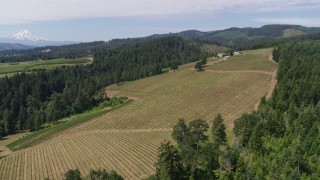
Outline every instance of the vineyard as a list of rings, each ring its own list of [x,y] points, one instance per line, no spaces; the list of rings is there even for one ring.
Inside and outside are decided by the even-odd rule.
[[[66,118],[65,122],[64,122],[60,124],[36,131],[27,136],[22,137],[15,141],[7,145],[10,149],[14,151],[27,148],[33,146],[37,145],[50,139],[58,135],[65,130],[73,127],[87,121],[100,116],[106,113],[107,112],[112,111],[118,107],[115,107],[111,109],[106,108],[100,109],[96,109],[86,112],[88,113],[76,115]]]
[[[255,50],[247,51],[242,55],[234,56],[229,59],[229,60],[219,63],[214,66],[211,66],[206,69],[211,70],[240,70],[244,71],[247,70],[274,72],[277,68],[277,65],[271,61],[270,61],[266,61],[269,57],[269,60],[270,60],[270,56],[272,53],[272,49],[261,49],[259,50]]]
[[[255,73],[223,73],[187,71],[179,71],[168,74],[154,77],[127,84],[110,89],[121,91],[123,96],[127,91],[131,95],[135,94],[142,99],[133,103],[132,105],[122,108],[115,112],[107,114],[98,118],[94,121],[89,121],[80,126],[70,129],[69,133],[80,131],[105,130],[111,129],[113,130],[130,129],[163,129],[170,128],[175,124],[178,119],[183,118],[187,120],[191,120],[197,118],[202,118],[211,121],[217,113],[221,112],[231,130],[233,120],[244,112],[252,110],[255,104],[266,92],[271,79],[270,75]]]
[[[221,113],[227,126],[228,135],[230,140],[233,121],[243,113],[252,111],[263,96],[268,94],[272,83],[273,73],[276,69],[277,65],[268,60],[269,50],[259,50],[255,51],[247,51],[245,55],[234,57],[229,61],[212,64],[218,59],[211,59],[208,64],[212,63],[204,72],[198,72],[193,69],[194,63],[186,65],[175,71],[123,84],[119,86],[115,85],[107,88],[107,93],[111,96],[127,96],[135,101],[94,118],[58,131],[53,131],[47,134],[50,138],[28,142],[33,144],[25,146],[30,148],[19,150],[0,160],[0,179],[43,179],[47,178],[54,179],[62,179],[65,172],[71,168],[78,168],[82,174],[87,174],[90,169],[105,168],[109,170],[115,170],[126,179],[138,179],[145,178],[154,173],[154,164],[156,156],[156,151],[162,141],[170,138],[171,127],[176,123],[178,119],[183,118],[189,121],[199,117],[211,122],[217,113]],[[19,149],[23,148],[23,142],[15,141],[14,145]]]
[[[156,132],[137,132],[105,133],[93,133],[86,133],[76,134],[62,140],[50,142],[22,151],[16,153],[12,156],[2,159],[0,165],[0,175],[1,179],[29,179],[42,180],[46,178],[55,179],[62,179],[65,172],[72,168],[77,168],[83,173],[87,173],[89,169],[95,169],[100,168],[113,169],[117,170],[120,174],[129,179],[145,178],[154,171],[153,163],[154,163],[157,148],[163,139],[169,139],[168,133]]]

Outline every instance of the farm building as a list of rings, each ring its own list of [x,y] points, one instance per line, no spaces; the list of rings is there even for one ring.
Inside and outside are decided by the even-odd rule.
[[[234,52],[233,55],[235,56],[239,55],[243,55],[243,52]]]
[[[218,52],[217,57],[222,58],[224,55],[224,53],[219,53]]]

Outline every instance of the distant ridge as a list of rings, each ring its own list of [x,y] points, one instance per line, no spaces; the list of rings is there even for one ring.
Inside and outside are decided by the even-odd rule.
[[[46,38],[42,37],[39,36],[26,29],[24,29],[14,34],[1,38],[0,39],[0,43],[7,43],[22,44],[30,46],[34,46],[38,47],[45,46],[55,46],[73,44],[77,43],[79,42],[67,41],[51,41]]]
[[[320,33],[320,27],[306,27],[299,25],[280,25],[276,24],[274,25],[266,25],[259,28],[247,27],[243,28],[233,27],[226,29],[222,30],[210,31],[205,32],[197,30],[188,30],[176,33],[162,34],[156,34],[148,37],[150,38],[163,37],[163,36],[174,35],[187,39],[197,39],[214,42],[220,45],[227,46],[241,45],[245,44],[249,44],[253,42],[265,39],[276,39],[292,37],[311,34],[316,33]]]
[[[0,51],[11,50],[24,50],[34,48],[34,46],[30,46],[22,44],[16,43],[0,43]]]
[[[320,27],[306,27],[299,25],[276,25],[266,25],[258,28],[250,27],[246,27],[242,28],[234,27],[222,30],[209,31],[189,30],[176,33],[156,34],[150,36],[134,38],[114,39],[104,43],[107,45],[117,45],[129,43],[135,43],[151,39],[172,36],[177,36],[189,40],[200,40],[208,43],[226,47],[239,49],[244,48],[253,48],[265,43],[277,41],[286,38],[299,38],[301,37],[320,36]],[[13,36],[0,39],[0,43],[5,43],[10,47],[2,47],[2,51],[11,48],[18,50],[25,48],[23,47],[14,48],[15,45],[8,45],[8,43],[13,43],[36,47],[47,48],[46,46],[58,46],[75,44],[76,47],[81,42],[59,41],[53,41],[43,40],[46,38],[39,37],[27,30],[23,30]],[[90,48],[96,48],[93,44],[97,44],[94,42],[89,43]],[[63,47],[57,47],[58,49],[71,48],[74,46],[67,46]],[[10,54],[14,52],[9,52],[7,53],[0,53],[3,55]],[[101,44],[98,42],[97,48],[101,48]],[[86,46],[87,43],[83,43],[79,46]],[[27,38],[34,40],[19,40]],[[53,50],[53,47],[49,48]],[[21,53],[20,51],[15,53]]]

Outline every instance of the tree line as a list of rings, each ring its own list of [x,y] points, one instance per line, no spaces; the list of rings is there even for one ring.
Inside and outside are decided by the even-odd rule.
[[[305,41],[301,42],[290,42],[276,47],[273,53],[275,59],[279,64],[279,70],[277,75],[278,83],[270,100],[266,101],[265,98],[262,99],[258,111],[250,114],[245,114],[235,122],[234,132],[237,139],[239,148],[243,148],[248,154],[245,159],[248,166],[247,171],[259,178],[284,179],[317,179],[320,175],[319,156],[320,158],[320,55],[320,43],[317,41]]]
[[[227,138],[225,130],[226,128],[222,117],[219,113],[213,120],[210,125],[205,121],[201,119],[196,119],[186,124],[185,120],[181,119],[178,122],[173,128],[172,137],[175,142],[174,144],[168,141],[162,143],[158,150],[158,157],[155,165],[156,169],[156,174],[148,178],[149,180],[154,179],[204,179],[208,180],[221,179],[242,179],[245,175],[243,171],[245,167],[243,159],[237,149],[227,144]]]
[[[116,173],[118,172],[113,171],[113,170],[109,172],[105,169],[96,169],[98,170],[91,169],[88,175],[83,177],[78,169],[70,169],[64,174],[65,180],[81,180],[85,179],[90,180],[121,180],[125,179],[120,175]]]
[[[33,131],[44,127],[45,124],[57,122],[58,119],[74,114],[83,112],[94,106],[105,98],[104,88],[109,85],[123,81],[129,81],[158,74],[163,73],[162,69],[167,68],[173,65],[178,65],[196,60],[205,55],[202,52],[199,44],[192,44],[180,38],[172,36],[163,38],[126,44],[122,44],[121,46],[105,47],[94,54],[94,59],[93,64],[85,66],[65,67],[56,68],[52,71],[38,71],[31,73],[20,73],[13,76],[0,79],[0,136],[2,136],[13,133],[17,130],[29,130]]]

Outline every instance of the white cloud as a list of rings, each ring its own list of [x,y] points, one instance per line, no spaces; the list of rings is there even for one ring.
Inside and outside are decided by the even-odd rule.
[[[257,22],[276,24],[292,24],[308,26],[320,26],[320,17],[318,18],[258,18],[254,20]]]
[[[62,20],[83,18],[106,17],[124,17],[141,16],[145,17],[152,16],[165,16],[180,15],[192,13],[206,13],[211,12],[215,13],[228,12],[259,11],[266,11],[293,10],[312,9],[316,8],[320,10],[320,4],[319,0],[308,0],[307,2],[304,0],[256,0],[0,0],[0,24],[16,24],[55,20]]]

